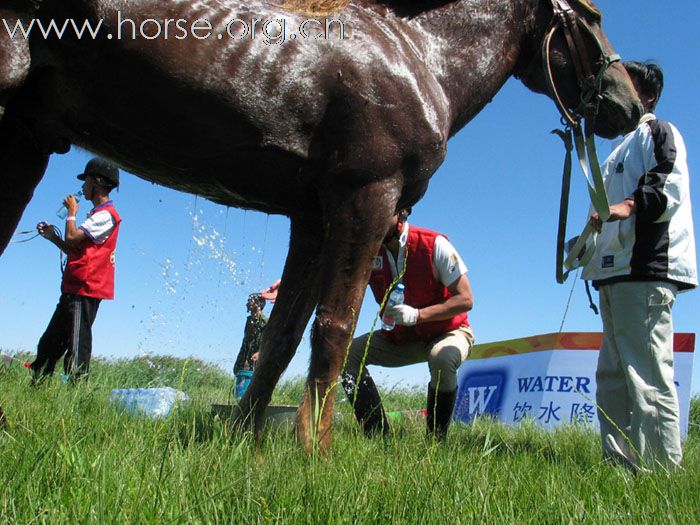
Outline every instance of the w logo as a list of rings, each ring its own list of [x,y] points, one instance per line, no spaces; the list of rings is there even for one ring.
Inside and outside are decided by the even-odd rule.
[[[458,395],[455,409],[454,418],[466,422],[485,414],[497,416],[500,410],[503,397],[503,386],[505,382],[505,373],[498,371],[491,371],[465,375],[459,386]]]
[[[494,394],[498,389],[498,387],[494,385],[489,386],[467,388],[468,412],[471,417],[482,414],[486,411],[488,405]]]

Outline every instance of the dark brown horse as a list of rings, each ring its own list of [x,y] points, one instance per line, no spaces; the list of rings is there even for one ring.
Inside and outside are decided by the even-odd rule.
[[[600,13],[586,0],[558,0],[350,0],[333,17],[345,23],[304,22],[304,15],[271,1],[213,0],[3,0],[0,12],[0,105],[5,115],[0,122],[0,253],[5,247],[53,152],[65,152],[72,143],[111,159],[141,177],[177,189],[202,195],[215,202],[291,217],[291,240],[279,297],[265,333],[260,366],[241,405],[241,414],[251,413],[256,429],[278,379],[292,358],[312,311],[316,308],[307,392],[299,412],[298,431],[306,448],[329,445],[334,386],[357,318],[373,259],[396,208],[417,203],[446,154],[447,141],[490,101],[510,75],[517,75],[534,92],[548,92],[544,70],[549,68],[562,107],[596,114],[596,133],[609,137],[635,127],[641,108],[622,66],[604,62],[613,53],[600,27]],[[34,19],[69,27],[63,37],[41,35],[36,21],[29,39],[8,36],[19,20],[26,29]],[[549,57],[542,62],[542,48],[554,19],[573,27],[553,31]],[[77,37],[70,23],[80,28],[85,20],[100,28],[98,35]],[[191,27],[196,19],[206,20],[214,30],[205,38],[207,24]]]

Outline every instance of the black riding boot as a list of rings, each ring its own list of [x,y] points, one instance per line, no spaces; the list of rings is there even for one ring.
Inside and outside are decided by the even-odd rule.
[[[441,440],[446,438],[448,428],[451,422],[456,398],[457,390],[449,391],[445,392],[437,391],[429,384],[427,398],[427,430],[429,435],[432,435]]]
[[[380,397],[375,384],[373,380],[369,374],[365,372],[362,376],[362,378],[358,385],[355,377],[347,373],[343,373],[341,381],[349,401],[353,406],[354,413],[356,418],[362,427],[365,434],[369,437],[379,434],[387,435],[389,431],[388,421],[383,409]]]
[[[31,386],[38,386],[51,376],[53,375],[55,368],[56,362],[50,360],[46,360],[41,364],[37,359],[30,365],[30,369],[32,374]]]

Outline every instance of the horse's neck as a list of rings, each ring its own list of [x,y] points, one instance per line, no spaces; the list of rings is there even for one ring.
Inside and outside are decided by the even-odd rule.
[[[494,96],[513,72],[522,59],[521,54],[525,35],[532,32],[539,0],[456,0],[419,13],[409,22],[418,25],[430,35],[429,50],[430,54],[440,54],[436,58],[440,66],[432,70],[451,104],[452,123],[450,133],[455,133],[480,111]]]

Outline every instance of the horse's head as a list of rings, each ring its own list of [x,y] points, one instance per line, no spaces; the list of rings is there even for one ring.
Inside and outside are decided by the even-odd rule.
[[[548,94],[556,103],[565,121],[569,124],[576,124],[584,117],[593,122],[596,134],[606,138],[611,138],[635,128],[642,114],[643,110],[631,80],[611,46],[601,27],[601,13],[590,0],[541,0],[533,33],[529,41],[524,42],[524,51],[531,51],[529,62],[516,73],[526,86],[535,91]]]

